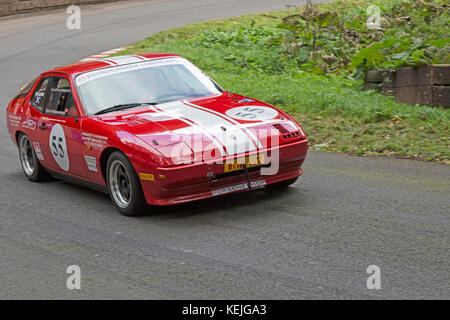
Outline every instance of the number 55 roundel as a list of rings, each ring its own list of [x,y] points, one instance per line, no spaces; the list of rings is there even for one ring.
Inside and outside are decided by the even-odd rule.
[[[69,171],[69,161],[65,136],[63,128],[60,124],[56,124],[51,130],[49,144],[52,155],[55,160],[61,169],[65,171]]]

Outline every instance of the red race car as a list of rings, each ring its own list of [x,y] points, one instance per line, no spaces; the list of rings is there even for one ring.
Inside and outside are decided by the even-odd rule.
[[[151,208],[147,205],[170,205],[262,187],[271,188],[289,186],[303,173],[301,168],[307,153],[308,141],[300,126],[287,114],[265,103],[226,91],[189,61],[177,55],[153,53],[149,54],[122,56],[71,65],[47,71],[22,88],[7,108],[7,126],[12,140],[18,145],[20,161],[25,174],[30,181],[42,181],[51,176],[86,185],[109,193],[117,209],[124,215],[133,216]]]

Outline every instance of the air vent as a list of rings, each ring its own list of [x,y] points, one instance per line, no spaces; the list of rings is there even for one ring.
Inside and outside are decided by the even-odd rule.
[[[303,136],[302,132],[293,124],[289,122],[281,122],[283,123],[279,123],[272,125],[277,129],[278,129],[281,134],[281,135],[284,140],[288,140],[293,139],[302,138]]]
[[[296,138],[301,136],[301,135],[300,131],[294,131],[296,132],[291,132],[287,134],[282,135],[282,137],[286,140]]]

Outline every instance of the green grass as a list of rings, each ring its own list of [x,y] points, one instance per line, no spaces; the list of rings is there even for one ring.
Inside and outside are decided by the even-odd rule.
[[[229,19],[203,22],[158,33],[141,42],[135,44],[123,54],[149,52],[164,52],[180,54],[192,61],[228,90],[267,102],[289,112],[301,123],[311,142],[312,148],[328,151],[351,153],[361,155],[384,155],[419,159],[450,164],[450,143],[449,130],[450,110],[436,107],[406,105],[375,92],[361,90],[362,83],[345,73],[338,74],[328,73],[320,75],[313,72],[302,71],[297,60],[291,57],[286,49],[286,42],[282,40],[287,36],[287,31],[277,27],[285,16],[295,14],[299,9],[286,11],[242,16]],[[369,4],[364,0],[353,0],[321,5],[320,10],[336,9],[344,11]],[[376,1],[382,3],[388,1]]]

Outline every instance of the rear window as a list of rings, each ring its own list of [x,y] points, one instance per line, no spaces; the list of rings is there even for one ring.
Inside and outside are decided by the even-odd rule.
[[[18,94],[16,95],[15,99],[23,98],[29,93],[31,89],[34,85],[37,79],[38,78],[36,78],[23,86],[20,90]]]

